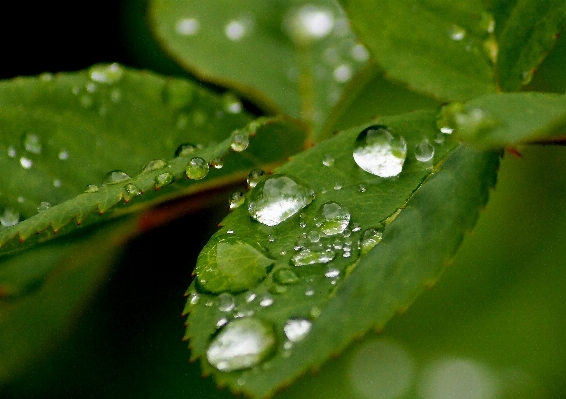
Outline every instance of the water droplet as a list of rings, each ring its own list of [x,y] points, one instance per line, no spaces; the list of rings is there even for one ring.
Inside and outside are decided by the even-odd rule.
[[[155,178],[155,188],[158,189],[162,188],[172,183],[174,179],[174,177],[172,173],[168,172],[158,174]]]
[[[48,202],[41,202],[39,206],[37,208],[37,212],[42,212],[48,210],[51,206],[52,205]]]
[[[184,144],[179,145],[175,151],[175,157],[187,156],[188,155],[196,151],[197,151],[198,147],[194,144],[190,143],[182,143]]]
[[[450,37],[452,40],[459,41],[463,40],[466,34],[466,30],[461,27],[456,25],[454,25],[450,28],[449,33]]]
[[[362,62],[366,62],[369,58],[369,54],[366,48],[361,44],[357,44],[352,48],[351,53],[352,57],[357,61]]]
[[[223,96],[224,109],[228,112],[233,114],[237,114],[241,112],[243,109],[242,103],[234,96],[230,94]]]
[[[42,151],[42,145],[40,141],[39,135],[27,133],[22,138],[22,143],[24,147],[27,151],[32,153],[35,154],[40,154]]]
[[[310,331],[312,327],[312,323],[310,320],[301,318],[291,318],[285,323],[284,327],[284,331],[287,338],[292,342],[296,342],[300,341],[305,338]]]
[[[335,202],[329,202],[322,205],[319,210],[320,219],[322,222],[321,227],[321,231],[328,236],[343,233],[350,221],[350,213],[346,208]]]
[[[265,321],[252,317],[248,317],[229,322],[212,341],[207,350],[207,358],[210,364],[221,371],[228,372],[249,368],[259,364],[269,356],[275,348],[276,344],[276,339],[272,326]]]
[[[315,290],[314,289],[309,287],[305,291],[305,296],[311,297],[309,296],[314,296],[315,292]]]
[[[96,185],[90,184],[92,185],[88,185],[84,192],[87,193],[92,193],[97,192],[99,191],[99,187]]]
[[[90,93],[92,93],[96,92],[97,88],[97,85],[95,84],[96,83],[90,82],[86,84],[86,91]]]
[[[181,79],[169,79],[165,85],[162,93],[162,97],[164,102],[171,107],[175,109],[180,109],[187,106],[192,101],[194,94],[195,90],[192,84],[185,80]]]
[[[254,301],[257,297],[256,293],[253,292],[253,291],[249,291],[245,293],[244,298],[246,302],[246,303],[250,303]]]
[[[434,141],[438,144],[443,144],[445,140],[445,135],[442,133],[437,133]]]
[[[330,167],[334,165],[335,159],[330,154],[326,154],[323,159],[322,162],[324,166],[326,166]]]
[[[195,305],[199,303],[200,299],[200,295],[197,293],[192,293],[188,301],[191,305]]]
[[[7,152],[8,156],[12,158],[16,157],[17,153],[15,147],[13,146],[9,146],[7,150]]]
[[[52,81],[54,77],[53,73],[48,72],[44,72],[39,75],[39,78],[41,81],[48,82]]]
[[[255,187],[260,180],[265,176],[265,172],[263,170],[257,169],[253,169],[255,170],[250,171],[247,177],[247,183],[250,188],[251,188]]]
[[[264,294],[260,300],[259,304],[260,304],[261,307],[267,307],[271,306],[274,302],[274,301],[273,297],[269,294]]]
[[[463,103],[454,102],[442,107],[440,112],[437,117],[437,125],[441,128],[446,127],[456,129],[460,135],[471,137],[479,135],[490,131],[497,127],[501,122],[490,115],[485,111],[479,108],[467,108]]]
[[[209,165],[203,158],[197,157],[193,157],[195,158],[190,159],[186,167],[186,173],[189,179],[198,180],[202,179],[208,175],[209,169]]]
[[[251,193],[249,200],[248,210],[252,218],[268,226],[275,226],[294,215],[313,201],[315,197],[314,191],[289,176],[276,174],[268,177],[258,183]]]
[[[135,185],[131,183],[128,183],[124,188],[127,195],[125,196],[129,199],[142,194],[142,191]]]
[[[350,65],[346,64],[342,64],[335,68],[333,72],[333,76],[336,81],[340,83],[342,83],[346,82],[350,80],[352,76],[352,69]]]
[[[295,284],[299,282],[299,278],[296,273],[292,270],[291,269],[283,268],[284,269],[279,269],[274,273],[273,278],[277,283],[285,285],[290,285]]]
[[[193,18],[183,18],[178,20],[175,29],[178,34],[184,36],[190,36],[195,35],[198,31],[200,27],[199,21]]]
[[[275,236],[270,234],[268,237],[269,242],[275,242],[276,239]]]
[[[20,218],[19,212],[13,209],[8,207],[9,208],[5,208],[3,213],[0,217],[0,224],[5,227],[9,227],[15,225],[19,222],[19,216]]]
[[[232,210],[237,208],[242,205],[245,201],[245,197],[243,192],[239,191],[231,194],[229,198],[229,209]]]
[[[116,63],[111,64],[101,65],[95,65],[89,69],[89,73],[90,79],[96,82],[107,84],[113,84],[119,82],[125,72],[122,66]]]
[[[223,312],[228,312],[232,311],[235,307],[235,300],[233,296],[231,294],[224,292],[219,295],[217,299],[218,309]]]
[[[328,9],[308,4],[299,8],[293,9],[289,12],[284,20],[283,28],[291,38],[299,45],[305,45],[316,40],[323,38],[330,33],[334,25],[334,14]]]
[[[315,243],[320,241],[321,236],[320,232],[316,230],[313,230],[308,233],[308,238],[310,242]]]
[[[335,258],[336,254],[333,250],[329,249],[317,249],[305,248],[299,252],[294,255],[291,259],[292,264],[295,266],[302,266],[316,264],[322,264],[331,262]]]
[[[238,41],[242,39],[245,35],[249,33],[250,28],[252,27],[248,20],[232,20],[227,23],[225,27],[224,32],[227,38],[232,41]]]
[[[423,162],[427,162],[431,160],[434,156],[434,152],[435,152],[434,148],[429,142],[427,139],[424,139],[416,146],[415,151],[415,157],[418,161]]]
[[[361,255],[364,255],[369,252],[372,248],[382,240],[383,233],[381,229],[370,228],[365,230],[360,241],[360,247]]]
[[[361,184],[358,187],[360,193],[365,193],[366,191],[367,190],[365,185]]]
[[[406,152],[407,146],[405,140],[401,137],[396,138],[389,132],[387,127],[382,125],[374,125],[363,130],[358,136],[356,140],[356,147],[353,153],[354,160],[358,166],[367,172],[382,177],[394,177],[401,173],[406,156]]]
[[[222,159],[220,158],[213,158],[215,159],[211,160],[210,165],[211,166],[216,169],[220,169],[222,168],[224,164]]]
[[[33,165],[33,161],[30,159],[26,157],[21,157],[20,160],[20,165],[25,169],[30,169]]]
[[[58,157],[61,160],[67,160],[69,156],[69,152],[63,149],[59,152]]]
[[[62,184],[61,180],[57,179],[56,178],[53,182],[53,186],[57,188],[60,187],[61,187]]]
[[[249,143],[249,139],[246,134],[241,133],[237,133],[232,136],[231,144],[230,144],[233,151],[238,152],[244,151],[248,147]]]
[[[267,274],[267,268],[275,262],[265,254],[265,250],[256,243],[230,234],[216,236],[208,242],[199,255],[196,268],[197,280],[200,288],[213,293],[230,292],[235,293],[248,290],[256,286]]]
[[[145,167],[143,168],[142,173],[146,173],[158,170],[163,168],[167,166],[168,165],[166,161],[162,159],[156,159],[147,163]]]
[[[336,268],[329,268],[325,273],[325,277],[330,278],[335,278],[339,276],[340,274],[340,270]]]
[[[220,318],[216,324],[216,328],[218,329],[222,327],[228,323],[230,321],[226,318]]]
[[[114,170],[109,172],[105,175],[102,185],[109,185],[121,183],[130,179],[131,179],[129,175],[122,171],[118,170]]]

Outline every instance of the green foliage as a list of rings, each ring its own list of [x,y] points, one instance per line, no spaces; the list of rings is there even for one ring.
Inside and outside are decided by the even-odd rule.
[[[554,43],[566,19],[565,0],[469,1],[411,1],[341,0],[344,10],[333,0],[304,1],[248,0],[238,3],[149,0],[147,25],[168,55],[199,80],[228,88],[251,103],[247,111],[234,93],[217,94],[189,80],[136,71],[117,64],[95,65],[86,71],[0,81],[0,283],[0,384],[8,384],[63,333],[110,275],[125,243],[155,226],[178,217],[171,200],[185,200],[191,210],[222,202],[232,210],[199,254],[183,315],[188,317],[185,338],[204,375],[212,375],[218,385],[259,398],[272,395],[309,371],[319,369],[371,330],[384,330],[396,313],[405,312],[425,289],[434,285],[453,259],[464,238],[473,228],[496,182],[502,148],[535,143],[563,143],[566,133],[566,103],[563,95],[537,92],[510,93],[527,83]],[[241,188],[247,175],[248,191],[225,195],[236,185]],[[417,396],[415,387],[400,392],[396,397]],[[439,107],[439,100],[457,101]],[[401,331],[419,326],[418,320]]]

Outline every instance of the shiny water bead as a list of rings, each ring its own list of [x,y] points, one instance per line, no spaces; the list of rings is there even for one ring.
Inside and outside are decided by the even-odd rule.
[[[183,18],[178,20],[175,29],[178,34],[184,36],[190,36],[194,35],[198,32],[200,28],[200,24],[198,20],[194,18]]]
[[[261,298],[259,302],[259,305],[262,307],[268,307],[272,305],[273,305],[274,301],[273,297],[269,294],[264,294]]]
[[[162,188],[170,184],[174,181],[174,177],[172,173],[168,172],[164,172],[157,175],[154,180],[155,182],[155,188],[158,189]]]
[[[297,342],[305,338],[310,331],[312,327],[312,323],[310,320],[301,318],[290,318],[285,324],[283,329],[286,336],[289,341],[293,342]]]
[[[219,295],[217,299],[217,305],[219,310],[223,312],[228,312],[232,311],[235,307],[235,300],[233,296],[231,294],[224,292]]]
[[[232,210],[237,208],[242,205],[245,201],[245,197],[243,192],[239,191],[232,193],[229,198],[229,209]]]
[[[107,173],[104,178],[103,181],[103,185],[111,185],[120,183],[132,179],[129,175],[122,171],[118,170],[114,170],[112,171]]]
[[[16,157],[17,153],[16,148],[13,146],[8,146],[7,151],[7,155],[12,158]]]
[[[15,210],[12,208],[7,207],[9,208],[5,208],[3,214],[0,215],[0,224],[5,227],[9,227],[17,224],[19,221],[20,213]]]
[[[394,177],[401,173],[406,157],[407,146],[405,140],[401,137],[394,137],[385,125],[373,125],[363,130],[358,136],[356,140],[356,146],[353,153],[353,157],[357,165],[362,169],[372,174],[382,177]]]
[[[22,140],[22,144],[26,151],[27,151],[34,154],[40,154],[42,151],[43,146],[38,135],[29,133],[27,133],[23,135]]]
[[[268,226],[275,226],[294,215],[313,201],[315,197],[314,191],[290,176],[276,174],[266,178],[256,185],[250,195],[248,210],[251,217],[259,222]]]
[[[380,242],[383,236],[383,231],[379,229],[369,228],[363,232],[360,242],[360,249],[361,255],[364,255],[370,251],[374,246]]]
[[[84,192],[87,193],[94,193],[99,191],[99,187],[96,185],[91,184],[87,186]]]
[[[322,264],[331,262],[335,258],[336,254],[334,250],[328,249],[318,249],[305,248],[300,251],[294,255],[291,259],[292,264],[295,266],[303,266],[315,264]]]
[[[48,202],[41,202],[37,209],[38,212],[42,212],[48,210],[50,207],[51,209],[51,204]]]
[[[258,365],[272,353],[276,346],[276,338],[272,326],[265,321],[254,317],[245,317],[228,323],[211,342],[206,353],[208,362],[217,369],[224,372],[228,372],[245,369]]]
[[[463,40],[466,35],[466,31],[462,27],[455,25],[454,25],[450,28],[449,32],[450,38],[455,41],[459,41]]]
[[[340,274],[340,270],[336,268],[329,268],[325,273],[325,277],[330,278],[335,278],[339,276]]]
[[[211,166],[216,169],[221,169],[224,165],[224,163],[222,159],[220,158],[213,158],[215,159],[211,160],[210,165]]]
[[[247,183],[250,188],[251,188],[255,187],[260,180],[266,175],[265,171],[259,169],[255,169],[251,171],[250,171],[247,177]]]
[[[69,156],[69,154],[67,150],[63,149],[58,153],[58,158],[61,160],[67,160]]]
[[[103,65],[101,64],[93,66],[89,69],[89,73],[90,79],[96,82],[107,84],[114,84],[121,80],[124,74],[124,69],[120,64],[115,63]]]
[[[134,197],[142,194],[142,191],[135,185],[131,183],[130,183],[125,186],[126,197],[128,200]]]
[[[322,162],[324,166],[330,167],[334,165],[335,159],[330,154],[326,154],[323,158]]]
[[[423,162],[427,162],[431,160],[434,156],[434,151],[435,153],[434,147],[430,144],[428,140],[425,139],[418,144],[415,149],[415,157],[418,161]]]
[[[322,232],[327,236],[339,234],[344,232],[350,221],[350,213],[345,207],[335,202],[327,202],[321,206],[318,212],[320,219],[322,223],[320,227]]]
[[[300,45],[305,45],[325,37],[331,32],[334,26],[335,18],[334,13],[327,8],[308,4],[299,8],[295,8],[290,11],[285,18],[283,24],[283,28],[293,41]]]
[[[208,175],[209,169],[209,165],[203,158],[197,157],[193,157],[195,158],[190,159],[186,167],[186,173],[189,179],[198,180],[202,179]]]
[[[242,103],[233,95],[229,94],[225,96],[224,95],[223,100],[224,110],[228,112],[229,113],[235,114],[239,113],[243,110],[243,106]]]
[[[175,152],[174,156],[177,157],[186,156],[196,151],[197,151],[198,147],[194,144],[190,143],[184,143],[180,145],[179,145],[175,151]]]
[[[233,134],[230,146],[231,146],[232,150],[236,152],[240,152],[246,150],[249,145],[249,139],[247,135],[243,133],[237,133]]]
[[[156,159],[151,161],[146,164],[142,171],[142,173],[146,173],[157,170],[165,168],[168,165],[166,161],[162,159]]]

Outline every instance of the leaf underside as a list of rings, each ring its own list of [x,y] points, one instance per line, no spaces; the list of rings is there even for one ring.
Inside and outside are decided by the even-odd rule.
[[[393,134],[403,136],[408,144],[407,159],[401,174],[395,178],[379,178],[360,169],[351,157],[360,128],[350,129],[297,156],[275,172],[300,179],[316,192],[316,199],[300,213],[271,228],[250,219],[247,209],[248,201],[225,219],[220,230],[210,241],[232,229],[234,235],[256,242],[275,263],[269,275],[252,290],[259,298],[271,291],[274,301],[271,306],[264,307],[255,302],[245,303],[249,293],[235,294],[236,308],[229,312],[220,311],[216,296],[200,292],[198,304],[191,303],[195,292],[199,289],[195,281],[189,289],[190,297],[186,309],[189,314],[186,338],[190,340],[193,358],[201,358],[204,374],[213,374],[220,385],[228,385],[236,392],[242,391],[254,397],[266,397],[311,369],[315,369],[331,356],[340,352],[356,337],[360,337],[372,328],[382,328],[395,312],[406,309],[424,287],[435,282],[454,255],[464,236],[473,226],[480,210],[487,202],[489,189],[493,187],[499,162],[499,152],[483,152],[451,143],[435,144],[435,154],[432,162],[420,162],[415,159],[415,147],[425,138],[432,144],[438,133],[433,112],[424,111],[395,117],[380,118],[379,123],[387,126]],[[251,308],[254,317],[274,326],[277,342],[274,354],[262,364],[248,370],[229,372],[219,372],[206,359],[207,348],[216,332],[218,321],[225,317],[231,320],[240,317],[239,311]],[[289,263],[298,239],[315,228],[313,219],[322,204],[333,201],[348,209],[351,216],[350,225],[354,250],[351,256],[344,258],[340,250],[332,263],[295,266]],[[306,318],[313,322],[312,330],[303,340],[286,349],[283,327],[289,318]],[[365,255],[361,255],[356,246],[364,230],[385,226],[383,240]],[[290,268],[299,277],[298,282],[281,289],[272,276],[279,270]],[[339,278],[329,278],[324,275],[331,268],[340,270]],[[323,166],[322,161],[328,154],[334,158],[334,166]]]

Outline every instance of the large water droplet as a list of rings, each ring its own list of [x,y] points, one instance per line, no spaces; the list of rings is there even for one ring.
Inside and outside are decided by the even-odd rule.
[[[266,178],[256,185],[250,196],[248,209],[252,218],[268,226],[275,226],[294,215],[313,201],[315,197],[314,191],[289,176],[283,175],[273,175]]]
[[[194,144],[190,143],[184,143],[180,145],[179,145],[175,151],[175,157],[186,156],[196,151],[197,151],[198,147]]]
[[[391,177],[399,175],[401,173],[406,156],[407,146],[405,140],[401,137],[395,137],[389,132],[387,127],[382,125],[374,125],[363,130],[358,136],[356,140],[356,147],[353,153],[354,159],[358,166],[367,172],[382,177]]]
[[[434,152],[435,152],[434,148],[429,142],[426,138],[425,140],[423,140],[416,146],[415,151],[415,157],[418,161],[423,162],[427,162],[431,160],[434,156]]]
[[[217,299],[218,309],[223,312],[228,312],[232,311],[235,307],[235,300],[233,296],[231,294],[224,292],[219,295]]]
[[[291,10],[284,20],[283,28],[294,41],[301,45],[305,45],[311,42],[322,38],[328,35],[331,31],[334,25],[334,14],[329,9],[312,5],[306,5],[299,8]]]
[[[155,187],[156,189],[160,189],[172,183],[174,179],[174,177],[172,173],[168,172],[158,174],[155,178]]]
[[[145,173],[161,169],[167,166],[167,162],[165,160],[161,159],[157,159],[151,161],[147,163],[145,167],[143,168],[142,173]]]
[[[92,80],[100,83],[109,84],[113,84],[118,82],[122,77],[124,73],[124,70],[122,66],[116,63],[104,65],[95,65],[89,69],[89,75]]]
[[[30,169],[33,165],[33,161],[30,159],[26,157],[21,157],[20,160],[20,165],[25,169]]]
[[[40,139],[38,135],[34,134],[26,133],[22,138],[22,143],[25,149],[29,152],[36,154],[40,154],[42,151],[42,145]]]
[[[169,79],[166,84],[163,90],[162,95],[163,101],[170,106],[175,109],[179,109],[185,107],[192,101],[194,93],[194,88],[188,81],[181,79]]]
[[[118,170],[113,170],[115,171],[111,171],[106,174],[103,180],[103,185],[108,185],[117,184],[128,180],[132,178],[129,175],[122,171]]]
[[[381,241],[383,234],[382,230],[373,228],[368,228],[370,229],[365,230],[361,237],[360,244],[360,249],[361,255],[365,255],[367,253],[377,244]]]
[[[245,134],[237,132],[238,133],[233,134],[231,142],[231,147],[233,151],[238,152],[244,151],[249,145],[249,138]]]
[[[15,225],[19,222],[19,212],[18,212],[13,209],[8,207],[9,208],[5,208],[3,213],[0,217],[0,224],[5,227],[7,227]]]
[[[276,339],[272,326],[268,323],[254,317],[249,317],[235,320],[226,325],[214,339],[210,344],[207,350],[207,358],[210,364],[221,371],[228,372],[249,368],[259,364],[270,355],[275,348],[276,344]]]
[[[285,323],[284,327],[284,331],[287,338],[292,342],[297,342],[305,338],[310,331],[312,327],[312,323],[310,320],[302,318],[291,318]]]
[[[245,291],[254,288],[267,274],[267,268],[275,262],[265,254],[265,250],[256,243],[228,234],[215,236],[203,249],[198,257],[196,269],[197,279],[200,288],[212,293]]]
[[[237,208],[243,204],[245,200],[245,196],[244,196],[243,192],[238,191],[231,194],[229,198],[229,209],[232,210]]]
[[[350,218],[350,212],[344,207],[335,202],[328,202],[321,206],[319,210],[320,218],[322,223],[320,228],[323,233],[327,235],[335,235],[343,232],[349,224]]]
[[[189,179],[198,180],[202,179],[207,176],[210,167],[208,163],[204,159],[199,157],[196,157],[189,160],[186,167],[186,173]]]
[[[295,266],[302,266],[316,264],[322,264],[331,262],[335,258],[336,254],[333,250],[329,249],[317,249],[305,248],[300,251],[294,255],[291,259],[292,264]]]
[[[265,172],[263,170],[257,169],[253,169],[255,170],[250,171],[247,177],[247,183],[250,188],[251,188],[255,187],[260,180],[265,176]]]

